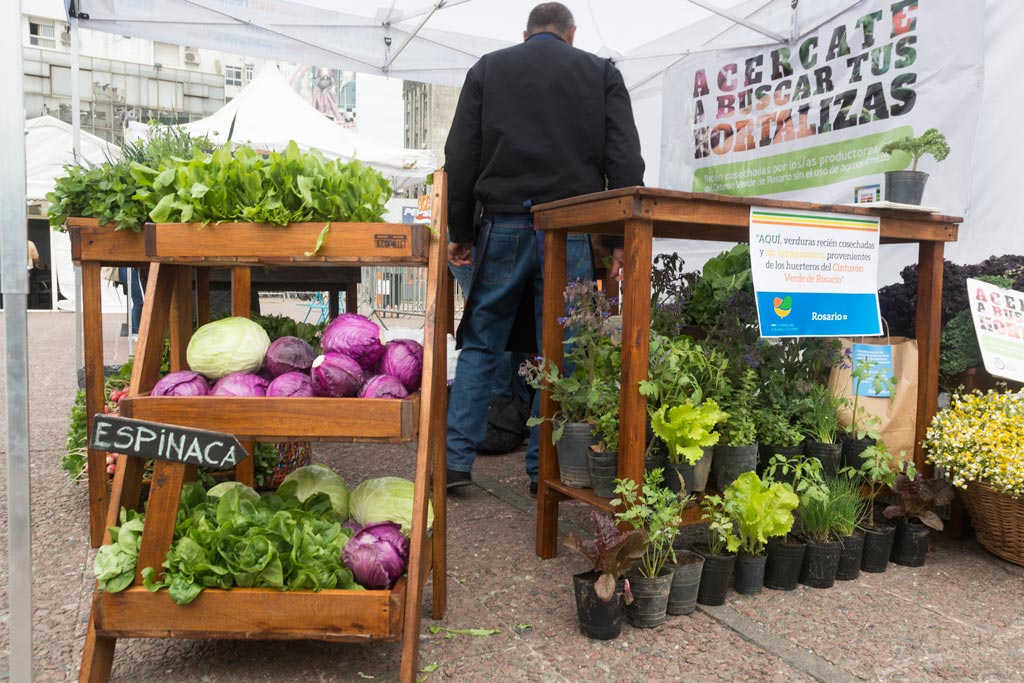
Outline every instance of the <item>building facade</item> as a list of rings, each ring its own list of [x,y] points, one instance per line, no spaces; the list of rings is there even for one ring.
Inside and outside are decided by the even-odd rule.
[[[461,88],[406,81],[403,85],[403,91],[405,130],[404,147],[415,149],[427,149],[433,151],[437,157],[439,166],[444,164],[444,147],[454,116]],[[425,192],[425,185],[413,190],[414,195]]]

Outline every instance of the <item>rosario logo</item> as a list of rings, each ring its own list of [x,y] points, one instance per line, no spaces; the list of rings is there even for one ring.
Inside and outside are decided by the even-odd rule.
[[[407,235],[401,234],[374,234],[375,247],[385,249],[389,248],[394,249],[402,249],[406,247],[408,239]]]
[[[783,298],[775,297],[773,301],[774,312],[781,318],[787,317],[792,311],[792,297],[788,295]]]

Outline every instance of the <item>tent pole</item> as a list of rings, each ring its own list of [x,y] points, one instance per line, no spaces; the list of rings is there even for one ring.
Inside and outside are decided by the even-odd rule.
[[[77,13],[69,16],[71,44],[71,63],[72,131],[73,152],[76,163],[80,160],[81,151],[80,118],[80,83],[79,54],[80,50]],[[83,350],[82,289],[82,273],[80,265],[74,265],[75,279],[75,364],[76,378],[83,371],[84,365]]]
[[[730,20],[737,24],[770,38],[780,43],[786,43],[788,39],[783,35],[765,28],[739,15],[724,9],[715,6],[706,0],[687,0],[692,4],[696,5],[706,10]]]
[[[408,34],[401,44],[396,49],[387,59],[381,69],[386,75],[389,71],[393,63],[436,12],[446,5],[446,0],[437,0],[427,14],[420,21],[414,30]]]
[[[6,347],[6,425],[9,635],[9,676],[12,681],[32,681],[32,592],[28,392],[27,313],[28,296],[25,135],[21,22],[21,1],[2,3],[0,26],[6,26],[6,39],[0,41],[0,66],[0,90],[6,93],[6,106],[0,108],[0,148],[8,149],[9,163],[0,165],[0,261],[4,310],[4,331]]]

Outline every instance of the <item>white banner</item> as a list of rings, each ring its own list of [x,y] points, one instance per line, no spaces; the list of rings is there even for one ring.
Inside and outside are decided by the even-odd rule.
[[[1024,293],[1002,288],[979,280],[967,279],[967,288],[975,329],[986,370],[992,375],[1016,381],[1024,381]]]
[[[660,184],[675,189],[743,196],[768,196],[836,204],[881,200],[884,171],[910,169],[911,156],[900,151],[892,156],[879,152],[884,143],[935,127],[946,136],[952,153],[941,163],[926,155],[917,169],[931,174],[922,203],[956,215],[965,208],[975,130],[981,100],[984,4],[952,0],[867,0],[799,38],[793,45],[729,50],[688,56],[667,72],[663,104]]]

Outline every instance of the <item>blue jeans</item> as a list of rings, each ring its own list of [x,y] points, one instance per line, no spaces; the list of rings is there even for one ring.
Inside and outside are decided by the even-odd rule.
[[[122,283],[125,283],[126,290],[131,299],[130,334],[138,334],[140,328],[142,311],[144,300],[144,286],[141,279],[140,270],[136,268],[119,267],[119,277]]]
[[[543,271],[532,216],[527,214],[497,214],[492,219],[483,253],[477,252],[474,257],[480,263],[467,305],[469,313],[462,327],[462,348],[459,358],[447,416],[447,465],[449,469],[465,472],[471,471],[477,447],[486,437],[488,411],[495,373],[508,343],[520,301],[526,296],[533,296],[537,327],[537,344],[540,349],[541,318],[543,291]],[[593,269],[589,237],[569,236],[567,251],[567,275],[569,279],[593,279]],[[531,480],[536,481],[538,468],[539,427],[532,427],[526,457],[526,470]],[[537,415],[538,401],[535,396],[532,414]]]

